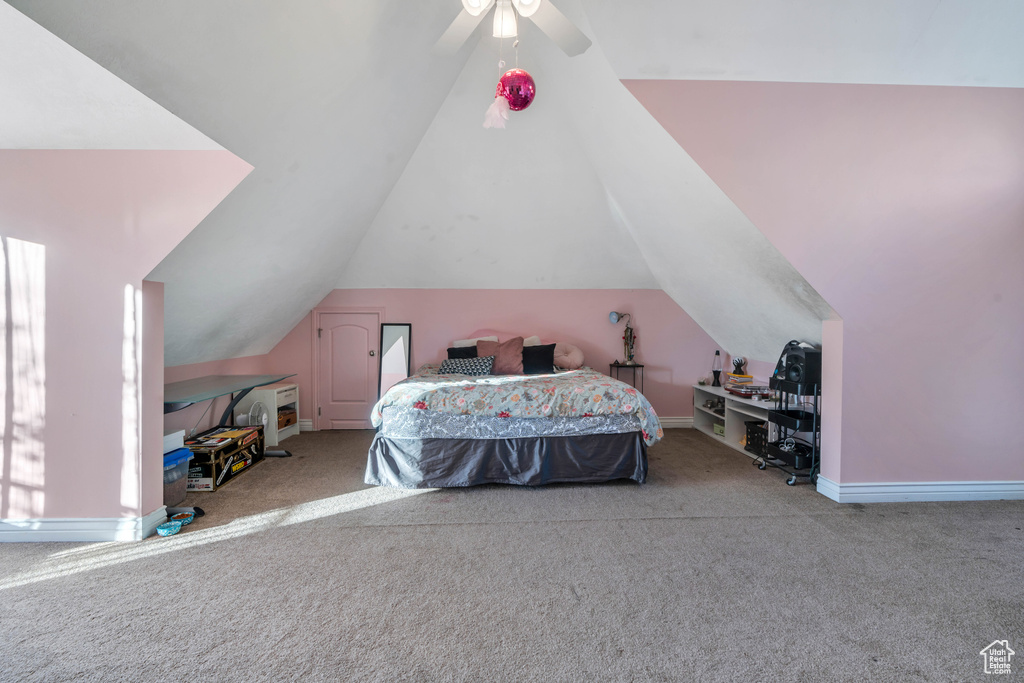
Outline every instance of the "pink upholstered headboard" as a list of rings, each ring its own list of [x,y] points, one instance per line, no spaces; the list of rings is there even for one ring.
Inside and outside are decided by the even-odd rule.
[[[481,329],[462,337],[457,337],[460,339],[470,339],[488,336],[497,336],[500,341],[505,341],[514,337],[521,336],[525,338],[536,334],[536,332],[530,329],[519,332],[509,332],[490,329]],[[541,340],[543,344],[555,343],[557,340],[547,338],[541,335]]]

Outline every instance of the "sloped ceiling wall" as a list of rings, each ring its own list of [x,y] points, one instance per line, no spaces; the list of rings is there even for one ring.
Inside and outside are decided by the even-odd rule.
[[[220,146],[137,91],[131,88],[109,71],[82,56],[77,50],[42,29],[35,22],[0,2],[0,100],[0,149],[223,150]]]
[[[140,5],[132,0],[88,0],[78,3],[13,3],[21,10],[251,164],[256,169],[149,277],[166,283],[166,363],[171,365],[263,353],[284,336],[333,286],[447,94],[470,50],[446,59],[428,53],[452,17],[427,3],[390,2],[208,2],[204,0]]]
[[[457,0],[310,3],[220,2],[135,3],[130,0],[83,0],[72,5],[14,0],[14,5],[257,168],[151,275],[167,282],[167,363],[171,365],[266,352],[334,286],[548,287],[661,286],[729,351],[768,360],[794,335],[816,340],[830,308],[619,82],[626,77],[906,83],[1021,85],[1024,66],[1012,27],[1022,24],[1020,5],[916,0],[807,3],[743,0],[721,3],[590,0],[555,3],[596,41],[586,54],[569,60],[524,22],[520,62],[539,77],[538,101],[501,132],[478,128],[496,80],[494,41],[489,36],[446,59],[428,50],[460,8]],[[535,254],[520,245],[540,236],[546,239]],[[478,258],[498,253],[497,264]]]
[[[486,130],[481,125],[497,80],[498,46],[481,40],[337,284],[337,288],[661,288],[628,230],[612,216],[602,182],[589,159],[587,142],[576,132],[574,117],[560,105],[550,73],[553,60],[536,58],[535,53],[544,36],[525,22],[519,40],[531,50],[522,49],[521,65],[529,68],[541,92],[529,109],[512,113],[506,130]]]
[[[568,287],[657,287],[665,290],[716,340],[734,353],[768,360],[792,337],[820,339],[820,321],[830,314],[829,307],[619,81],[597,45],[571,61],[529,23],[520,31],[520,65],[530,70],[539,84],[536,102],[522,112],[513,112],[506,131],[484,130],[480,123],[497,78],[497,45],[481,41],[337,286],[341,287]],[[590,33],[585,16],[575,12],[576,23]]]

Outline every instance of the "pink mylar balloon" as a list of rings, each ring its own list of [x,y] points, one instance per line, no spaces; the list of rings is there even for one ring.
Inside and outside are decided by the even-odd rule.
[[[497,86],[496,95],[505,97],[508,101],[511,110],[518,111],[525,109],[532,103],[535,95],[535,82],[531,75],[523,69],[514,68],[502,75]]]

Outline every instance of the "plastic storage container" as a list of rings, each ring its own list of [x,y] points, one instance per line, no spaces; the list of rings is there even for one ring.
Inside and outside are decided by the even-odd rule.
[[[163,498],[165,506],[176,506],[185,500],[189,462],[194,456],[189,448],[180,448],[164,455],[164,494]]]

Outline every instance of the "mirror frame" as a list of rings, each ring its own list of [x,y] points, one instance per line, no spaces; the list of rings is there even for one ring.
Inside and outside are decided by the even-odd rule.
[[[411,323],[381,323],[380,328],[378,359],[378,401],[382,395],[382,383],[383,363],[385,352],[385,337],[386,331],[391,331],[398,338],[403,338],[405,342],[406,362],[406,379],[411,375],[411,350],[412,346],[411,331],[412,327]]]

